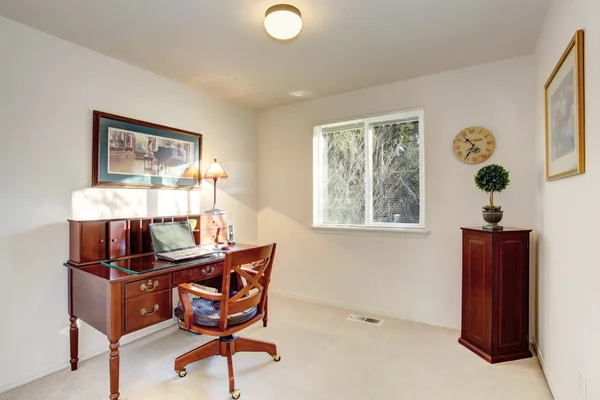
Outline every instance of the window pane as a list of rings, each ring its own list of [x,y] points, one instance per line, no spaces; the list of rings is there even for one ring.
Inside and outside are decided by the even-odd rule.
[[[331,224],[365,224],[365,151],[364,128],[341,128],[335,131],[329,131],[323,134],[324,149],[322,162],[323,170],[320,194],[320,213],[322,223]]]
[[[418,224],[420,212],[419,195],[419,121],[381,124],[373,126],[373,156],[372,160],[373,176],[373,222],[380,222]]]

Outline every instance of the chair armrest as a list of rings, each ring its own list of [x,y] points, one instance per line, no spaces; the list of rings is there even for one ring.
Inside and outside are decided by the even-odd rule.
[[[225,297],[222,293],[215,293],[209,292],[186,283],[178,285],[178,290],[181,298],[183,293],[188,293],[202,298],[210,300],[223,301]]]
[[[186,330],[191,330],[194,320],[193,306],[192,306],[188,293],[205,299],[222,301],[226,297],[220,293],[212,293],[193,286],[184,282],[183,284],[178,285],[178,291],[184,316],[184,326]]]

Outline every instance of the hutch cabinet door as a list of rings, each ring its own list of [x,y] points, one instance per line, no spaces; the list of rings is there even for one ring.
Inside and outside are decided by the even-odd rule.
[[[127,255],[127,238],[128,234],[127,225],[127,221],[123,220],[124,221],[111,221],[108,223],[109,245],[109,258],[112,259],[122,257]]]
[[[107,246],[106,241],[106,222],[102,221],[98,222],[81,222],[80,247],[80,261],[83,262],[102,260],[106,259],[106,250]]]

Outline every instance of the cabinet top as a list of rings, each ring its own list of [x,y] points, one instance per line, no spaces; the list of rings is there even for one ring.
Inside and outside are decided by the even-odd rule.
[[[206,213],[177,215],[163,216],[142,216],[113,218],[97,219],[67,219],[68,222],[74,222],[78,223],[87,222],[101,222],[131,220],[151,220],[170,219],[174,219],[176,222],[178,218],[182,220],[188,219],[208,216],[212,216],[227,215],[227,212],[224,212],[220,214],[208,214]]]
[[[465,231],[465,230],[481,232],[495,234],[509,233],[518,232],[531,232],[532,230],[533,229],[519,228],[505,227],[504,226],[502,230],[492,230],[484,229],[481,227],[461,227],[461,230]]]

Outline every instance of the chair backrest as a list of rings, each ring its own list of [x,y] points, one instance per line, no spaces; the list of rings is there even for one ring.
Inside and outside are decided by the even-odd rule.
[[[269,245],[230,252],[225,255],[223,274],[222,292],[225,296],[220,306],[220,314],[219,329],[223,330],[227,329],[228,316],[250,309],[257,306],[258,313],[262,313],[265,307],[267,294],[276,247],[275,243]],[[238,287],[237,293],[231,293],[231,279],[237,279]]]

